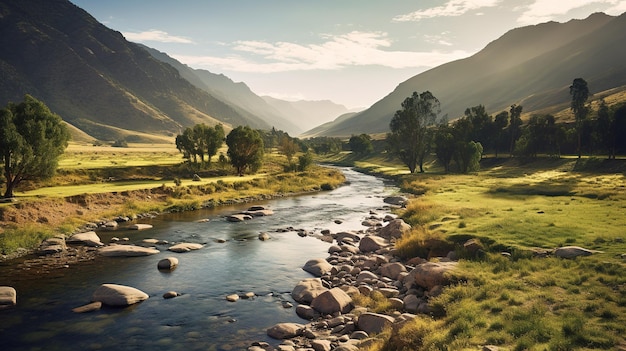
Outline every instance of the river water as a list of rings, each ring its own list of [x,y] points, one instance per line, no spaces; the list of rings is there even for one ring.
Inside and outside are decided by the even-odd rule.
[[[154,228],[144,231],[118,230],[114,232],[98,232],[105,243],[113,236],[130,238],[131,242],[139,243],[144,238],[162,239],[171,242],[193,242],[206,244],[201,250],[180,254],[167,251],[167,246],[157,246],[162,252],[152,256],[128,258],[99,257],[95,260],[56,270],[44,276],[28,276],[15,269],[15,262],[4,263],[0,268],[0,285],[14,286],[19,294],[17,307],[0,311],[0,350],[244,350],[254,341],[265,341],[275,345],[277,341],[266,337],[266,329],[279,322],[306,322],[298,317],[290,293],[297,282],[311,276],[300,268],[310,258],[326,258],[329,244],[310,236],[301,237],[294,231],[280,232],[290,227],[319,233],[323,229],[334,231],[367,229],[360,224],[372,210],[384,215],[383,198],[393,190],[380,179],[342,168],[350,184],[331,191],[254,203],[272,209],[276,214],[238,223],[227,222],[223,216],[248,208],[251,204],[164,215],[140,222],[152,224]],[[93,292],[102,283],[129,285],[146,292],[151,298],[128,308],[104,308],[98,311],[80,314],[72,312],[73,308],[89,303]],[[156,267],[159,260],[172,256],[179,258],[179,266],[171,272],[160,272]],[[255,298],[226,302],[225,296],[236,293],[241,294],[254,291]],[[161,296],[170,289],[183,295],[172,299],[165,299]],[[271,239],[263,242],[257,239],[260,232],[269,232]],[[286,301],[292,303],[294,308],[285,308]],[[197,222],[207,218],[209,222]]]

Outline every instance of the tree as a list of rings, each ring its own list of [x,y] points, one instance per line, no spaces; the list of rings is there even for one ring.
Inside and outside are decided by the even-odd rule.
[[[208,129],[205,136],[206,140],[207,153],[208,159],[208,163],[210,163],[213,156],[215,156],[224,143],[225,133],[222,124],[218,124],[211,128]]]
[[[390,151],[398,156],[408,167],[411,173],[414,173],[419,165],[420,172],[423,172],[423,163],[429,147],[432,134],[428,129],[435,124],[437,117],[440,112],[440,101],[430,93],[432,92],[426,91],[418,95],[416,91],[401,104],[402,108],[396,112],[390,123],[390,132],[387,136]]]
[[[352,135],[348,143],[352,152],[358,155],[366,155],[373,152],[373,147],[371,141],[371,137],[366,134],[361,134],[357,136],[356,135]]]
[[[505,137],[505,129],[508,125],[509,115],[508,111],[503,111],[496,115],[494,121],[492,125],[493,131],[494,145],[495,157],[498,158],[498,153],[504,141]]]
[[[279,148],[280,152],[284,154],[286,157],[290,165],[292,162],[293,156],[299,151],[299,147],[297,143],[290,137],[287,135],[283,135],[279,143]]]
[[[228,155],[233,166],[236,170],[238,175],[243,176],[244,172],[248,169],[254,172],[260,168],[262,162],[264,145],[263,140],[258,132],[247,126],[239,126],[230,132],[226,138],[226,143],[228,146]]]
[[[19,183],[25,180],[40,180],[52,177],[58,165],[58,160],[64,151],[70,138],[68,130],[60,117],[50,111],[48,107],[42,102],[29,95],[25,95],[24,101],[18,104],[9,103],[7,107],[0,111],[0,158],[4,166],[4,176],[6,184],[5,198],[13,197],[13,191]]]
[[[194,141],[193,130],[192,128],[186,128],[182,134],[177,135],[175,142],[177,148],[179,152],[183,153],[183,157],[190,160],[190,162],[193,157],[193,164],[197,163],[197,157],[195,145]]]
[[[220,147],[223,145],[225,132],[222,125],[218,124],[213,127],[210,127],[203,123],[185,129],[182,134],[177,135],[175,142],[178,150],[184,154],[184,157],[188,159],[196,165],[198,162],[198,157],[199,155],[201,165],[205,163],[204,156],[208,155],[208,163],[210,164],[212,157],[216,155]]]
[[[509,151],[510,155],[514,155],[513,154],[515,147],[515,143],[521,135],[521,130],[522,122],[521,118],[522,106],[515,104],[511,106],[509,115],[510,119],[508,130],[510,138]]]
[[[470,135],[469,140],[481,143],[485,148],[489,148],[494,143],[493,124],[493,120],[492,116],[488,115],[483,104],[473,107],[465,109],[465,116],[469,121],[471,125]]]
[[[583,78],[575,78],[570,88],[570,95],[572,96],[571,107],[575,117],[575,123],[577,134],[577,150],[578,158],[581,158],[582,150],[582,135],[584,122],[589,112],[589,108],[587,105],[587,101],[589,97],[589,91],[587,83]]]
[[[455,140],[454,131],[453,127],[446,125],[442,125],[436,130],[434,139],[435,149],[437,158],[444,168],[445,172],[450,172],[450,164],[453,158],[455,150]]]

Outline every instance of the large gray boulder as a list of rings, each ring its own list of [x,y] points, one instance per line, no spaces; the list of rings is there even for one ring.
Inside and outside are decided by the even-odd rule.
[[[313,299],[310,306],[322,314],[333,314],[337,312],[346,313],[350,311],[353,307],[352,300],[350,296],[340,288],[333,288],[324,292]]]
[[[179,243],[168,248],[168,250],[173,252],[180,253],[189,252],[189,251],[201,249],[204,245],[197,243]]]
[[[404,196],[388,196],[383,199],[383,202],[393,205],[398,206],[403,206],[407,204],[408,202],[408,198]]]
[[[99,237],[93,230],[88,232],[80,233],[73,235],[65,241],[68,243],[75,244],[80,244],[88,246],[95,247],[104,246]]]
[[[38,252],[43,255],[65,252],[67,248],[64,234],[61,234],[45,240],[40,244]]]
[[[452,272],[457,266],[457,262],[452,261],[450,262],[427,262],[419,265],[414,268],[405,279],[405,285],[409,286],[414,283],[429,290],[435,286],[448,284],[450,280],[449,277],[449,272]]]
[[[143,247],[134,245],[117,245],[113,244],[99,249],[98,253],[103,256],[114,257],[131,257],[146,256],[156,254],[160,252],[159,250],[152,248]]]
[[[150,297],[144,292],[135,288],[127,286],[114,284],[102,284],[93,294],[92,301],[97,302],[102,302],[102,304],[110,306],[128,306],[148,299]]]
[[[591,255],[595,252],[581,247],[575,246],[566,246],[564,247],[560,247],[555,250],[554,255],[557,257],[571,259],[569,258],[574,258],[580,256],[587,256]]]
[[[392,262],[394,263],[390,263],[384,264],[382,265],[380,271],[383,276],[389,278],[396,280],[397,280],[400,273],[405,272],[407,271],[406,267],[401,263],[397,262]]]
[[[157,268],[160,270],[172,270],[178,266],[179,262],[179,260],[175,257],[168,257],[164,259],[161,259],[157,264]]]
[[[385,247],[389,246],[389,242],[385,239],[381,237],[377,236],[370,235],[366,235],[360,240],[359,245],[359,250],[364,253],[374,252]]]
[[[322,258],[312,259],[306,262],[302,269],[309,273],[310,273],[317,277],[320,277],[330,272],[332,268],[332,265]]]
[[[281,340],[293,338],[301,335],[304,330],[305,326],[301,324],[295,323],[278,323],[267,330],[267,335],[272,338]]]
[[[357,324],[358,329],[364,331],[370,335],[379,333],[383,331],[384,329],[389,328],[393,325],[395,319],[391,316],[375,313],[367,312],[359,316]]]
[[[400,238],[404,234],[410,232],[411,226],[405,222],[401,219],[394,219],[389,222],[386,226],[382,227],[379,232],[379,236],[383,237],[390,240],[395,238],[396,239]]]
[[[322,283],[321,279],[317,278],[310,278],[301,281],[296,285],[292,291],[291,296],[296,302],[301,303],[310,304],[314,298],[318,296],[322,293],[328,290]]]
[[[12,306],[16,305],[16,300],[17,294],[15,288],[7,286],[0,286],[0,309],[4,307]]]

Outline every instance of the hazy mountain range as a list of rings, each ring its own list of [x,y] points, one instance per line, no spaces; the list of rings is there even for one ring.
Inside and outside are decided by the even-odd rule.
[[[387,132],[390,119],[406,97],[413,92],[431,91],[441,102],[442,112],[452,119],[460,116],[467,107],[483,104],[489,113],[495,113],[514,104],[521,104],[526,112],[563,108],[570,100],[568,88],[574,78],[584,77],[593,93],[626,86],[626,15],[615,17],[597,13],[584,20],[573,20],[563,24],[552,22],[511,30],[473,56],[439,66],[400,83],[395,90],[366,110],[356,113],[330,101],[305,101],[291,102],[257,95],[244,83],[236,83],[226,76],[188,67],[162,52],[128,41],[119,33],[104,26],[86,12],[66,0],[0,0],[0,106],[19,101],[28,93],[43,101],[73,127],[73,133],[87,139],[142,141],[169,140],[184,128],[199,123],[223,123],[227,128],[242,125],[265,129],[274,127],[296,135],[349,136],[353,134]]]

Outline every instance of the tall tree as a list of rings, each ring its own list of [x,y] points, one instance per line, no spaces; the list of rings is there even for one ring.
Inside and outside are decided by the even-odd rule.
[[[70,138],[68,130],[60,117],[50,111],[48,107],[42,102],[27,94],[23,102],[16,104],[11,103],[5,108],[0,111],[0,159],[3,163],[4,169],[4,176],[6,184],[5,198],[13,197],[14,190],[19,183],[25,180],[38,180],[52,177],[58,165],[58,159],[63,153]]]
[[[498,153],[503,143],[505,143],[504,138],[505,140],[505,129],[509,122],[509,115],[508,111],[503,111],[496,115],[494,121],[492,125],[493,131],[492,130],[494,141],[494,147],[495,157],[498,158]]]
[[[590,95],[587,83],[583,78],[575,78],[570,88],[570,95],[572,96],[571,107],[575,117],[575,123],[577,134],[577,150],[578,158],[581,158],[582,150],[582,135],[584,122],[589,112],[589,108],[587,105],[587,101]]]
[[[508,128],[510,138],[509,151],[510,155],[514,155],[513,154],[515,147],[515,143],[520,136],[521,136],[521,132],[522,120],[521,121],[522,106],[515,104],[511,106],[509,114],[510,120]]]
[[[359,135],[352,135],[348,143],[352,152],[358,155],[367,155],[373,151],[373,147],[371,141],[371,137],[366,134],[361,134]]]
[[[419,165],[420,172],[424,172],[423,167],[424,159],[430,145],[431,134],[428,129],[435,124],[437,117],[440,112],[440,102],[431,92],[427,91],[420,94],[415,92],[409,97],[405,99],[401,105],[402,109],[396,112],[390,123],[390,128],[391,132],[387,134],[387,140],[391,151],[399,157],[401,161],[407,165],[411,173],[414,173]]]
[[[246,170],[248,169],[254,172],[260,168],[262,162],[264,145],[263,140],[258,132],[247,126],[239,126],[230,132],[226,138],[226,143],[228,146],[228,155],[233,166],[236,170],[238,175],[243,176]]]
[[[213,128],[209,128],[207,132],[206,139],[207,154],[208,158],[208,163],[210,163],[213,156],[215,156],[220,148],[221,148],[224,142],[225,138],[225,133],[222,124],[216,124]]]

